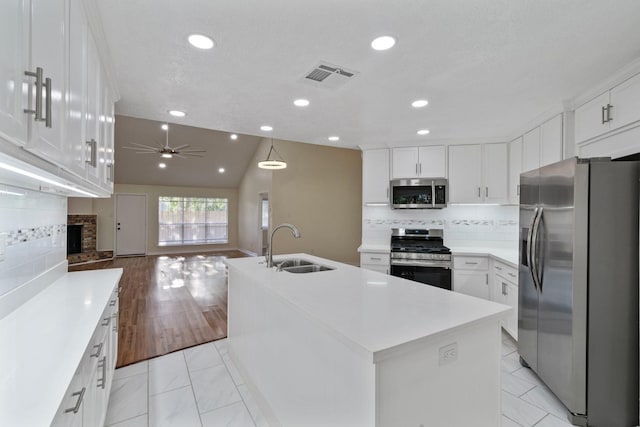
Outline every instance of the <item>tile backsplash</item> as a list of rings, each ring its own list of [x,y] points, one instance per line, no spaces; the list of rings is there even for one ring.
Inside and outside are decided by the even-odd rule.
[[[388,207],[364,207],[362,237],[363,244],[377,245],[389,243],[391,228],[443,228],[445,242],[450,241],[481,242],[492,241],[516,242],[518,238],[518,228],[519,206],[471,205],[453,205],[443,209],[431,210],[393,210]]]
[[[21,286],[66,260],[66,236],[67,202],[66,197],[19,188],[0,183],[0,254],[0,297]]]

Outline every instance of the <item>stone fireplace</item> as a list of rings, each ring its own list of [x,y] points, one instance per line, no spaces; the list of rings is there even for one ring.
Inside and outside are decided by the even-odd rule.
[[[113,258],[113,251],[97,251],[97,216],[90,214],[76,214],[67,216],[67,259],[70,264],[74,264]]]

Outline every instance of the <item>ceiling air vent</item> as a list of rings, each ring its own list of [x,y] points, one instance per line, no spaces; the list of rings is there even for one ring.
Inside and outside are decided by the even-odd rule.
[[[322,62],[317,65],[301,79],[303,82],[320,87],[331,88],[331,89],[340,87],[346,83],[352,78],[356,76],[358,72],[324,62]]]

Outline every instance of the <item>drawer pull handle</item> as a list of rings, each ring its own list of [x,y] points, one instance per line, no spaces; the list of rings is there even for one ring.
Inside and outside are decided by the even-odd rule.
[[[379,257],[372,257],[369,259],[377,261],[381,261],[381,258]]]
[[[86,388],[87,387],[83,387],[80,392],[75,392],[71,395],[74,396],[78,396],[77,402],[76,402],[75,406],[71,408],[65,409],[65,413],[68,413],[73,412],[74,414],[78,412],[83,399]]]
[[[97,349],[96,353],[91,354],[90,357],[97,357],[99,358],[103,348],[103,343],[101,343],[97,345],[92,346],[95,348],[97,347]]]
[[[115,306],[117,301],[116,299],[112,300],[111,300],[109,304],[109,306]]]
[[[496,269],[500,271],[502,271],[502,268],[498,266],[495,266],[495,270]]]
[[[102,377],[98,379],[97,383],[97,387],[100,388],[104,389],[105,388],[106,380],[106,356],[104,356],[100,361],[98,365],[98,367],[102,369]]]
[[[508,273],[509,275],[510,276],[515,278],[516,276],[516,274],[512,273]]]
[[[101,326],[105,326],[105,327],[109,325],[110,321],[110,317],[106,317],[108,318],[103,319],[103,323],[102,321]]]
[[[476,265],[479,263],[477,262],[465,262],[466,265]]]

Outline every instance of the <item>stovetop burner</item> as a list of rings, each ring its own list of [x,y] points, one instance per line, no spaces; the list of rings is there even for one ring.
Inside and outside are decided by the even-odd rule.
[[[450,249],[443,244],[443,229],[392,229],[391,244],[391,252],[431,254],[451,254]]]

